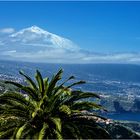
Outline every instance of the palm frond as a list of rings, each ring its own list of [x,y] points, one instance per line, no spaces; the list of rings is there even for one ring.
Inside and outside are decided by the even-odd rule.
[[[76,85],[85,84],[86,82],[81,80],[81,81],[76,82],[71,84],[72,85],[67,86],[67,88],[70,88]]]
[[[95,110],[93,109],[98,110],[103,109],[102,106],[93,102],[83,101],[78,101],[80,102],[75,102],[71,107],[72,110],[77,110],[81,111],[84,110],[88,111],[91,110]]]
[[[65,114],[70,115],[72,112],[72,110],[70,109],[71,108],[66,105],[63,105],[59,107],[59,111]]]
[[[31,105],[31,102],[27,100],[26,99],[23,94],[22,94],[18,92],[7,92],[5,93],[0,95],[0,101],[3,100],[7,100],[7,99],[16,101],[25,105]]]
[[[27,128],[29,124],[27,123],[24,124],[24,125],[19,128],[16,134],[16,139],[20,139],[22,136],[23,131]]]
[[[62,123],[60,118],[52,117],[50,119],[54,124],[56,127],[57,131],[61,132],[62,127]]]
[[[71,121],[67,121],[69,122],[65,122],[63,125],[63,130],[62,128],[63,134],[64,139],[82,139],[80,130],[79,129],[77,125],[74,125],[76,124]]]
[[[11,128],[7,130],[8,131],[0,132],[0,139],[6,139],[12,135],[15,129],[15,127]]]
[[[77,101],[79,97],[79,99],[85,98],[83,99],[88,98],[96,98],[100,99],[100,97],[97,93],[91,92],[85,92],[77,90],[75,91],[76,90],[72,91],[72,95],[73,95],[77,96]]]
[[[49,84],[49,78],[47,77],[48,78],[43,79],[44,85],[44,95],[47,95]]]
[[[58,90],[62,89],[64,84],[70,80],[75,79],[75,77],[73,76],[71,76],[67,79],[61,84],[57,87],[55,89],[55,94]]]
[[[93,98],[97,99],[96,98],[100,99],[100,96],[95,93],[86,92],[78,91],[71,91],[71,95],[69,96],[66,97],[68,98],[64,98],[63,103],[71,105],[69,104],[72,104],[77,101],[88,98],[94,99]]]
[[[55,88],[56,84],[61,78],[63,71],[64,70],[60,69],[57,74],[53,77],[49,84],[48,91],[47,95],[48,94],[47,96],[50,96],[52,92],[53,89]]]
[[[39,100],[38,97],[37,91],[31,87],[25,86],[21,84],[11,81],[5,81],[6,84],[11,84],[17,87],[21,90],[25,92],[24,94],[26,94],[32,97],[33,99],[38,100]]]
[[[26,80],[30,86],[36,90],[37,92],[38,90],[38,89],[34,81],[26,74],[22,71],[19,71],[20,74],[26,78]]]
[[[47,123],[44,123],[42,129],[40,130],[38,139],[40,140],[44,139],[46,132],[46,131],[49,127]]]
[[[59,132],[61,131],[59,131],[55,129],[54,128],[55,136],[56,134],[55,139],[62,140],[63,138],[61,133]]]
[[[41,95],[43,98],[44,88],[44,84],[43,79],[41,74],[37,69],[35,77],[38,84]]]

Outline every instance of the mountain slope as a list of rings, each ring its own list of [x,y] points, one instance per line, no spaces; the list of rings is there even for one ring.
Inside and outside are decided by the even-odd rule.
[[[25,45],[25,44],[27,45],[40,46],[40,47],[42,46],[47,47],[49,46],[59,48],[57,47],[68,49],[75,49],[77,46],[71,41],[67,39],[51,33],[40,28],[36,26],[32,26],[32,27],[27,28],[20,30],[20,31],[13,34],[9,35],[9,40],[14,43],[14,42],[18,42]]]
[[[77,51],[78,53],[80,49],[75,43],[74,43],[70,40],[59,36],[44,30],[36,26],[31,26],[33,27],[26,28],[21,30],[17,32],[15,32],[9,35],[0,36],[0,59],[17,60],[40,62],[52,62],[61,63],[64,59],[64,62],[69,62],[71,58],[72,59],[75,59]]]
[[[138,52],[112,52],[104,53],[94,52],[94,45],[90,50],[86,50],[87,45],[85,48],[81,48],[74,43],[70,40],[44,30],[36,26],[31,26],[33,27],[26,28],[21,30],[17,32],[12,28],[9,28],[13,30],[7,33],[9,34],[3,34],[2,30],[0,30],[0,59],[9,60],[29,61],[30,62],[39,62],[60,63],[128,63],[135,64],[135,63],[139,64],[140,62],[140,53]],[[84,34],[83,37],[85,36]]]

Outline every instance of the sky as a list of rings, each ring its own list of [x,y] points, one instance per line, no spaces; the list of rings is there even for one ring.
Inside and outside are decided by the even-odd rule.
[[[134,1],[136,2],[128,1],[107,1],[109,2],[101,1],[96,2],[94,1],[84,2],[68,1],[70,2],[65,1],[57,2],[58,1],[49,2],[29,1],[31,2],[23,1],[25,2],[15,1],[16,2],[10,1],[4,2],[0,1],[0,31],[9,30],[12,34],[12,32],[16,31],[35,25],[41,28],[50,32],[69,39],[79,46],[81,48],[90,52],[98,53],[108,55],[106,54],[111,54],[109,57],[115,54],[129,54],[133,55],[138,54],[139,58],[140,48],[140,1]]]

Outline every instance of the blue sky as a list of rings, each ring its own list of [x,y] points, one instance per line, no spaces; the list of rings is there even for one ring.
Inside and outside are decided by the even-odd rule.
[[[0,28],[8,27],[12,27],[18,30],[19,29],[31,26],[32,25],[36,25],[45,29],[49,31],[68,38],[72,40],[80,46],[84,48],[92,49],[94,51],[99,51],[99,52],[103,51],[107,52],[116,51],[118,52],[123,51],[140,51],[140,2],[0,2]]]
[[[35,25],[36,25],[48,31],[67,38],[71,40],[84,49],[95,52],[104,53],[140,53],[140,1],[133,2],[129,1],[128,2],[124,1],[124,2],[120,1],[116,2],[111,1],[105,2],[97,2],[93,1],[89,2],[78,2],[74,1],[68,2],[38,2],[28,2],[0,2],[0,29],[4,28],[11,27],[17,30]]]

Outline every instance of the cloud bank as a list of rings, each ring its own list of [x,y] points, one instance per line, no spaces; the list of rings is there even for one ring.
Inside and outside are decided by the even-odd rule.
[[[10,34],[16,31],[15,30],[14,28],[2,28],[4,29],[0,29],[0,33],[3,34]]]
[[[140,63],[140,53],[110,53],[106,54],[100,53],[91,52],[88,50],[84,50],[79,47],[71,41],[65,38],[56,35],[42,29],[36,26],[31,26],[33,27],[23,29],[18,32],[14,32],[16,31],[12,28],[8,28],[2,29],[0,31],[0,35],[4,33],[8,35],[0,37],[0,59],[25,61],[34,62],[39,62],[60,63]]]

